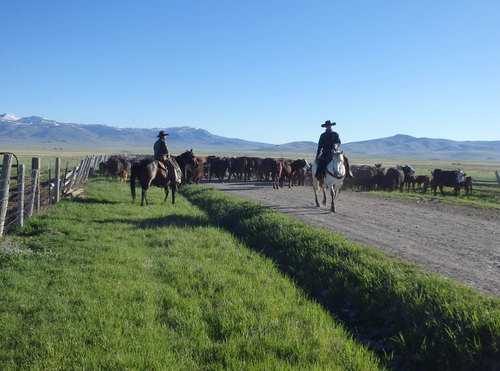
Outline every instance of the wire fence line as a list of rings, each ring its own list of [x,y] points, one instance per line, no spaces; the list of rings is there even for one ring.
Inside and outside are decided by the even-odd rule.
[[[60,157],[55,158],[55,171],[53,177],[49,168],[48,174],[40,172],[40,158],[36,157],[32,158],[32,167],[31,172],[27,172],[25,164],[20,164],[15,154],[7,152],[0,152],[3,157],[0,179],[0,237],[14,227],[22,227],[25,221],[43,208],[49,208],[59,202],[61,197],[73,195],[98,168],[100,163],[106,161],[108,155],[88,155],[77,164],[73,169],[69,169],[66,163],[66,169],[62,171]],[[17,175],[12,175],[12,169],[17,170]]]

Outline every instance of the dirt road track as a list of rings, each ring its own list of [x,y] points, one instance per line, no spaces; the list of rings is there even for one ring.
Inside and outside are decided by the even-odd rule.
[[[488,295],[500,298],[500,210],[446,205],[437,201],[407,200],[345,191],[341,192],[336,202],[337,213],[330,213],[329,207],[315,208],[313,191],[311,187],[298,187],[275,190],[268,184],[253,182],[232,182],[230,183],[206,183],[214,188],[240,197],[258,202],[277,211],[292,215],[301,220],[343,236],[357,243],[374,246],[400,259],[419,264],[424,270],[457,280]]]

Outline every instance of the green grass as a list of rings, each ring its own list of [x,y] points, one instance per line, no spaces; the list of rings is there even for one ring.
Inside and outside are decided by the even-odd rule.
[[[405,189],[403,192],[397,191],[388,192],[386,191],[358,191],[350,189],[350,191],[381,195],[391,197],[417,200],[448,203],[449,204],[474,206],[488,208],[500,208],[500,188],[486,187],[474,187],[472,194],[466,196],[462,189],[459,196],[454,196],[453,189],[448,187],[444,188],[445,195],[441,195],[439,188],[436,196],[429,188],[426,193],[423,193],[418,191],[414,192],[413,191],[407,192]]]
[[[370,344],[375,350],[379,350],[387,363],[397,369],[495,369],[498,365],[498,356],[500,349],[500,300],[487,297],[454,281],[425,273],[415,266],[391,258],[374,248],[359,246],[349,242],[345,238],[320,230],[289,217],[261,207],[257,204],[230,196],[202,186],[183,187],[183,194],[193,203],[206,211],[216,224],[231,231],[249,246],[274,260],[286,274],[292,277],[303,290],[342,320],[360,339]]]
[[[379,368],[377,357],[355,341],[319,304],[312,302],[268,259],[249,249],[227,232],[212,225],[206,214],[179,196],[175,205],[164,203],[161,189],[152,189],[150,196],[151,205],[144,207],[131,203],[127,185],[95,178],[86,189],[86,198],[72,201],[64,200],[49,213],[43,213],[31,219],[26,226],[0,242],[0,369],[5,370],[30,369],[186,369],[337,369],[368,370]]]

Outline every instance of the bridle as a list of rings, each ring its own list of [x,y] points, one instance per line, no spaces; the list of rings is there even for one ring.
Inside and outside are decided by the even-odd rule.
[[[330,172],[327,168],[326,170],[326,173],[331,176],[335,178],[335,179],[339,179],[340,180],[344,178],[346,176],[344,175],[340,176],[340,175]],[[341,153],[343,152],[338,152]]]

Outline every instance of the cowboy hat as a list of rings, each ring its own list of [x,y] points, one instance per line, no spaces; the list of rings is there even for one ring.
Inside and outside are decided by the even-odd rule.
[[[158,137],[167,136],[170,134],[163,132],[165,131],[160,131],[158,135],[156,136]]]
[[[333,122],[333,124],[330,120],[326,120],[328,121],[325,121],[325,123],[321,125],[321,127],[334,126],[336,125],[336,122]]]

